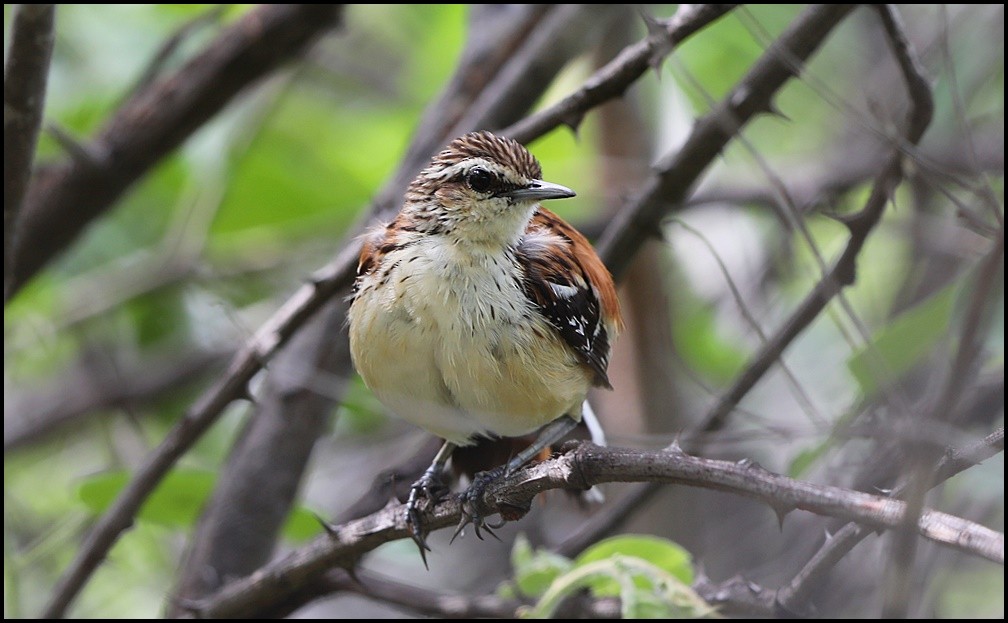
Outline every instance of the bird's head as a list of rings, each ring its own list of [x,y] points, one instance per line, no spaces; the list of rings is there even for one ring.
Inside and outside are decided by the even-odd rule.
[[[537,159],[517,141],[484,131],[468,134],[456,139],[432,159],[430,165],[419,174],[409,186],[403,211],[417,230],[448,235],[458,241],[484,245],[511,245],[522,235],[540,200],[575,197],[574,190],[541,180],[541,167]]]

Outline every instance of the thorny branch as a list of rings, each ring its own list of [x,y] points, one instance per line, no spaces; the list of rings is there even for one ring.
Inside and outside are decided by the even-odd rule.
[[[267,5],[254,10],[225,31],[207,49],[174,74],[141,91],[114,116],[89,151],[104,154],[100,162],[69,162],[41,173],[29,193],[21,224],[23,235],[15,252],[15,290],[140,176],[251,83],[305,49],[315,38],[338,22],[342,9],[329,5]],[[267,324],[235,356],[223,377],[199,400],[135,474],[133,480],[86,537],[74,561],[60,579],[42,617],[59,618],[123,531],[129,528],[140,505],[182,453],[201,436],[228,404],[247,393],[247,383],[266,359],[260,353],[270,353],[293,332],[293,326],[276,326],[277,322]],[[300,313],[289,305],[280,310],[278,317],[298,316],[298,327],[310,313]],[[65,206],[73,206],[75,218],[65,219]]]
[[[787,613],[796,614],[809,611],[808,600],[815,586],[822,581],[828,572],[855,546],[875,531],[869,527],[855,523],[848,523],[829,538],[790,583],[778,590],[775,599],[780,608]],[[933,473],[933,486],[941,483],[962,471],[979,464],[984,460],[1004,451],[1004,429],[1000,428],[980,441],[959,449],[948,449]],[[906,488],[901,486],[894,490],[889,496],[898,498]]]
[[[566,125],[573,130],[577,129],[586,112],[608,101],[622,96],[624,92],[650,68],[658,69],[666,56],[684,40],[733,9],[735,5],[698,4],[694,5],[682,5],[673,17],[666,21],[649,22],[649,29],[654,33],[642,41],[627,47],[610,62],[588,78],[582,87],[559,102],[504,129],[501,133],[525,144],[529,143],[561,125]]]
[[[582,444],[560,456],[521,470],[488,486],[484,500],[492,512],[505,505],[509,510],[527,510],[534,495],[556,488],[580,490],[606,482],[654,481],[729,492],[764,501],[781,517],[796,509],[858,522],[877,530],[900,527],[906,505],[897,500],[836,487],[815,485],[771,473],[755,463],[721,461],[691,456],[677,448],[653,451]],[[228,585],[209,598],[188,604],[191,614],[201,617],[249,617],[270,609],[311,584],[321,574],[334,567],[351,568],[361,556],[387,541],[409,536],[402,505],[392,505],[368,517],[331,528],[332,532],[281,560],[268,565],[248,577]],[[918,520],[918,532],[924,538],[1004,564],[1004,535],[966,520],[928,509]],[[431,530],[458,523],[463,513],[457,499],[450,499],[436,506],[428,516]]]
[[[700,430],[708,432],[720,429],[735,406],[765,373],[797,336],[815,320],[834,296],[845,286],[851,285],[855,281],[857,259],[870,233],[878,223],[894,189],[903,178],[903,164],[906,153],[919,142],[931,120],[933,105],[929,86],[910,51],[897,48],[897,59],[907,84],[911,105],[905,136],[896,146],[894,152],[876,178],[869,197],[860,212],[843,220],[852,235],[844,251],[827,274],[806,297],[770,340],[763,342],[759,350],[731,387],[708,413]]]
[[[304,325],[272,363],[269,376],[257,398],[247,427],[234,449],[201,518],[179,576],[178,587],[169,601],[169,616],[178,612],[178,604],[214,592],[227,578],[242,577],[267,562],[281,526],[297,492],[309,453],[330,417],[334,403],[339,402],[338,391],[345,383],[335,381],[333,389],[320,396],[311,378],[347,379],[353,374],[345,328],[346,303],[336,299]],[[555,66],[542,75],[551,75],[571,57],[550,22],[571,23],[571,8],[560,11],[536,5],[504,6],[481,5],[471,10],[470,39],[442,96],[429,106],[405,157],[383,193],[390,196],[404,193],[406,181],[420,168],[437,146],[450,138],[448,129],[457,123],[457,116],[471,107],[472,99],[497,80],[499,67],[506,62],[513,65],[524,57]],[[534,33],[544,30],[554,45],[549,53],[525,54],[525,41]],[[588,10],[575,6],[585,20]]]
[[[178,429],[172,432],[159,451],[152,455],[152,459],[138,475],[131,490],[127,490],[127,496],[117,507],[118,516],[111,521],[126,523],[117,525],[112,522],[113,532],[110,541],[98,547],[109,547],[119,531],[128,527],[135,509],[142,501],[167,469],[217,417],[222,409],[231,401],[243,395],[247,381],[303,323],[307,318],[335,293],[339,291],[349,283],[356,254],[354,249],[348,247],[329,265],[318,272],[311,283],[301,288],[277,313],[274,317],[234,359],[228,373],[195,405]],[[321,563],[309,557],[303,557],[304,568],[290,570],[291,576],[277,580],[278,576],[269,575],[281,568],[273,564],[250,577],[246,581],[287,581],[293,579],[300,581],[315,577],[334,562],[351,561],[359,557],[365,549],[344,552]],[[581,115],[604,100],[576,103],[574,116],[560,105],[542,114],[554,114],[552,124],[544,132]],[[217,612],[217,607],[225,608],[220,612],[227,612],[227,600],[231,586],[222,593],[198,605],[196,609],[200,615]],[[341,527],[340,531],[354,527],[362,530],[373,523],[366,523],[373,518],[366,518]],[[402,536],[405,532],[395,536],[394,530],[385,532],[383,537],[374,542],[375,545]],[[527,141],[534,139],[536,135],[526,137],[519,133],[525,131],[519,123],[507,132],[521,136]],[[742,122],[736,118],[730,121],[731,127],[726,131],[731,135]],[[641,231],[625,235],[642,237],[648,235],[648,227],[644,226]],[[454,518],[446,521],[440,513],[441,523],[433,523],[432,527],[442,526],[454,522]],[[693,181],[689,180],[680,193],[685,196]],[[643,219],[645,226],[652,215],[660,219],[660,210]],[[663,193],[659,195],[662,201],[669,201],[669,196]],[[610,97],[618,96],[626,87],[613,92]],[[640,201],[646,204],[648,192],[644,192]],[[104,556],[104,551],[100,551],[95,566]],[[922,516],[920,523],[928,523],[933,516],[928,516],[928,521]],[[628,244],[624,247],[632,254],[633,244]],[[841,14],[833,14],[833,22],[838,21]],[[246,612],[262,612],[252,606]],[[781,77],[782,82],[790,77],[789,73]],[[858,223],[851,224],[853,233]],[[867,212],[867,207],[859,216],[863,217]],[[88,552],[86,544],[81,552]],[[633,83],[636,76],[626,84]],[[368,532],[368,543],[372,536]],[[774,89],[767,96],[772,97]],[[225,599],[221,604],[217,599]],[[992,537],[985,533],[984,538]],[[335,538],[333,543],[340,544]],[[1003,535],[1001,547],[1003,553]]]
[[[800,15],[713,111],[699,121],[681,149],[662,158],[655,166],[656,173],[644,186],[641,192],[622,210],[598,243],[599,250],[613,274],[618,279],[643,241],[654,235],[669,208],[684,201],[700,176],[742,127],[758,114],[771,111],[772,99],[784,84],[800,71],[800,64],[813,54],[840,20],[853,9],[852,5],[821,5],[810,8]]]
[[[128,484],[86,537],[75,559],[62,577],[43,615],[52,618],[60,616],[104,558],[121,533],[131,526],[137,510],[175,462],[187,451],[218,418],[230,402],[247,397],[249,381],[310,317],[334,296],[348,288],[353,278],[359,251],[354,242],[343,248],[332,261],[309,278],[309,282],[298,289],[237,353],[217,382],[207,390],[137,470]],[[716,17],[700,13],[680,26],[683,33],[693,33]]]

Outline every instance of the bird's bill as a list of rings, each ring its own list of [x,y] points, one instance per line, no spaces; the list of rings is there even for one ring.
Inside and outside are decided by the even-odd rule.
[[[518,200],[527,201],[535,201],[539,200],[569,198],[577,195],[574,191],[564,186],[540,180],[535,180],[530,185],[503,193],[503,196]]]

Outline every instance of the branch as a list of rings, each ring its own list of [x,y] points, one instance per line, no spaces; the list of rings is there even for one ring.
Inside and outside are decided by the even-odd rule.
[[[915,62],[904,59],[904,54],[897,52],[897,59],[903,72],[911,98],[911,107],[905,136],[876,177],[870,195],[861,211],[843,220],[851,235],[846,247],[832,268],[807,296],[773,336],[762,344],[759,350],[729,389],[709,411],[701,428],[705,432],[716,431],[723,427],[729,414],[740,400],[756,383],[798,335],[814,321],[830,301],[846,286],[855,282],[857,258],[868,236],[878,223],[893,191],[903,178],[904,151],[918,143],[929,123],[933,112],[933,104],[927,82],[917,70]]]
[[[319,307],[333,295],[344,283],[338,272],[327,279],[321,278],[300,288],[294,295],[236,354],[221,377],[190,409],[155,450],[150,453],[112,505],[98,521],[84,540],[74,560],[59,581],[43,616],[48,619],[60,616],[97,566],[101,563],[120,534],[131,526],[138,509],[172,466],[202,435],[234,400],[248,397],[248,383],[264,364]],[[335,259],[334,264],[346,266],[356,254],[349,246]]]
[[[829,538],[791,582],[777,592],[776,601],[784,611],[795,615],[809,610],[808,601],[814,590],[841,559],[866,537],[874,532],[870,527],[849,522]],[[948,449],[932,475],[934,486],[971,467],[1004,451],[1004,429],[1000,428],[980,441],[960,449]],[[892,492],[892,497],[899,497],[905,490],[904,484]]]
[[[877,153],[875,140],[841,140],[843,147],[826,162],[788,161],[781,164],[781,186],[797,208],[802,213],[830,198],[844,193],[868,180],[873,179],[886,161],[886,154]],[[998,137],[1004,132],[1003,125],[992,123],[973,128],[971,132],[949,137],[945,142],[929,141],[915,157],[918,167],[935,176],[946,176],[955,181],[959,181],[958,176],[969,175],[979,172],[998,174],[1004,170],[1004,152]],[[776,207],[781,193],[767,184],[762,178],[756,179],[745,166],[723,168],[715,178],[704,179],[686,203],[691,207],[714,203],[755,204]],[[969,164],[971,152],[976,155]]]
[[[748,73],[712,112],[698,121],[686,142],[678,152],[665,156],[655,165],[655,175],[645,184],[643,189],[620,213],[598,243],[598,247],[614,276],[619,278],[644,240],[653,235],[669,208],[684,201],[700,176],[744,125],[759,113],[771,111],[772,99],[784,84],[800,70],[798,63],[805,61],[816,51],[839,21],[853,9],[852,5],[821,5],[805,10],[757,61]]]
[[[314,442],[323,429],[318,425],[328,420],[344,378],[353,373],[345,331],[346,305],[340,301],[325,308],[295,335],[290,345],[279,354],[272,367],[245,434],[238,443],[195,534],[175,592],[169,604],[169,615],[177,614],[181,604],[216,591],[226,579],[245,576],[267,562],[284,516],[292,503]],[[439,98],[428,107],[396,175],[387,183],[383,193],[392,196],[404,193],[406,183],[446,138],[446,134],[488,84],[496,82],[500,67],[515,60],[510,54],[524,49],[531,34],[544,30],[544,16],[556,12],[552,8],[529,5],[509,8],[480,6],[470,12],[471,25],[466,46],[456,69]],[[553,75],[571,55],[555,48],[548,56],[539,51],[530,57],[556,66],[545,75]],[[319,396],[312,381],[318,377],[336,380],[337,387]],[[384,497],[377,506],[354,517],[359,517],[381,508],[389,497]],[[270,481],[264,492],[256,489],[264,480]],[[551,40],[558,41],[555,28],[548,31]],[[508,19],[499,19],[501,10],[508,12]],[[292,429],[289,420],[298,423]]]
[[[94,157],[55,164],[39,170],[26,194],[24,206],[17,225],[19,234],[12,255],[12,281],[4,296],[7,302],[24,284],[77,237],[89,223],[110,207],[127,189],[247,87],[305,50],[319,35],[337,24],[342,12],[340,5],[265,5],[252,10],[223,32],[214,42],[175,73],[156,81],[134,95],[111,119],[84,151]]]
[[[476,595],[464,595],[424,588],[408,584],[362,570],[356,570],[351,574],[340,569],[329,570],[311,589],[315,595],[328,595],[338,592],[348,592],[399,607],[406,611],[433,617],[453,619],[494,618],[519,618],[521,609],[530,604],[514,599],[504,598],[494,594]],[[575,603],[567,603],[555,614],[556,618],[619,618],[620,609],[618,600],[611,598],[594,599],[586,596]],[[279,611],[270,612],[270,616],[284,616],[293,607],[311,600],[302,595],[297,595]]]
[[[248,397],[248,382],[309,318],[334,296],[347,291],[354,278],[360,245],[355,241],[344,247],[330,263],[320,269],[292,295],[238,352],[218,381],[204,393],[134,474],[131,480],[84,540],[76,557],[58,583],[42,616],[53,618],[60,616],[124,530],[131,526],[136,513],[149,494],[174,464],[219,417],[225,408],[235,400]],[[380,213],[385,206],[376,200],[371,213]],[[384,191],[380,196],[390,195]]]
[[[199,597],[215,590],[228,579],[246,575],[267,562],[295,498],[315,442],[326,432],[334,404],[340,400],[352,373],[344,314],[325,311],[305,327],[276,359],[244,430],[236,442],[196,528],[174,592],[182,600]],[[314,350],[305,358],[305,343],[326,343],[327,348]],[[168,616],[176,616],[174,601],[170,602]]]
[[[681,5],[672,18],[654,23],[650,29],[654,32],[644,40],[625,48],[609,63],[590,76],[581,88],[546,110],[526,118],[504,129],[501,133],[525,144],[529,143],[561,125],[566,125],[573,130],[577,129],[586,112],[608,101],[619,97],[650,68],[658,68],[664,58],[686,39],[733,9],[735,5],[700,4],[696,5]]]
[[[20,4],[15,7],[4,79],[4,281],[5,299],[12,287],[12,281],[16,226],[22,207],[22,200],[29,182],[44,107],[47,81],[54,38],[55,4]]]
[[[309,587],[313,597],[300,594],[294,596],[279,608],[268,613],[269,617],[284,617],[315,597],[340,593],[350,593],[376,600],[383,604],[398,606],[406,612],[444,619],[507,618],[521,618],[522,610],[534,604],[534,600],[520,600],[501,597],[495,594],[465,595],[416,586],[361,569],[355,570],[352,574],[342,569],[332,569]],[[778,614],[773,591],[741,578],[733,578],[724,582],[714,583],[701,574],[692,587],[701,598],[724,615],[735,613],[746,617],[757,616],[772,617]],[[594,597],[586,593],[571,596],[563,602],[552,617],[558,619],[609,619],[620,618],[621,609],[620,600],[615,597]]]
[[[146,359],[138,362],[135,357],[86,352],[72,368],[50,380],[41,388],[8,389],[4,417],[4,448],[5,452],[44,440],[50,434],[72,423],[103,411],[150,401],[169,392],[177,392],[180,387],[224,364],[230,352],[196,351],[185,354]]]
[[[899,528],[907,505],[897,500],[836,487],[817,485],[774,474],[752,462],[730,462],[693,457],[676,448],[658,451],[596,446],[584,443],[560,456],[519,471],[488,486],[483,501],[491,514],[504,507],[507,513],[527,511],[535,495],[551,489],[581,489],[608,482],[656,482],[676,484],[728,492],[764,501],[780,516],[797,509],[858,522],[874,529]],[[361,556],[386,542],[409,536],[403,505],[391,505],[370,516],[331,528],[330,534],[243,579],[233,582],[211,597],[188,604],[191,613],[200,617],[248,617],[270,609],[305,588],[332,567],[351,568]],[[929,509],[918,519],[918,532],[924,538],[1003,564],[1004,535],[969,521]],[[458,500],[454,497],[436,506],[427,516],[432,530],[458,523],[463,515]]]

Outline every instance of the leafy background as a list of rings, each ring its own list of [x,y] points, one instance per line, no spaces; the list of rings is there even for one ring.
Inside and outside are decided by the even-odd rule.
[[[307,276],[342,248],[372,196],[394,170],[424,109],[448,80],[465,40],[469,8],[461,5],[349,6],[342,31],[325,37],[309,55],[247,91],[151,172],[5,308],[5,437],[4,542],[5,617],[38,613],[89,524],[119,490],[131,468],[161,439],[231,354]],[[743,403],[745,418],[710,447],[720,456],[755,459],[769,469],[819,481],[836,472],[854,475],[871,439],[832,434],[887,384],[913,377],[920,383],[953,352],[975,265],[989,241],[984,231],[964,225],[962,209],[991,224],[988,201],[1003,224],[1003,5],[901,7],[934,80],[937,114],[924,145],[937,153],[962,153],[961,138],[1001,133],[1000,161],[982,156],[927,184],[904,185],[860,257],[857,283],[844,292],[870,339],[858,340],[850,318],[834,305],[803,334],[786,356],[792,378],[775,370]],[[696,414],[741,368],[761,341],[738,308],[724,272],[766,331],[777,326],[821,274],[811,246],[781,226],[772,204],[753,193],[740,201],[714,200],[688,207],[667,223],[660,273],[672,346],[665,362],[674,372],[678,411]],[[186,22],[215,11],[168,59],[163,71],[176,66],[250,8],[244,5],[61,5],[44,122],[73,137],[93,135],[148,69],[162,42]],[[783,177],[828,175],[837,153],[856,159],[859,138],[889,129],[898,117],[878,59],[885,54],[869,19],[852,19],[827,44],[803,80],[792,83],[776,101],[782,115],[759,117],[744,133],[753,150]],[[166,480],[87,587],[72,614],[83,617],[141,617],[161,614],[199,511],[248,413],[247,405],[236,404]],[[712,25],[631,90],[657,156],[674,148],[698,116],[728,91],[800,9],[792,6],[755,6]],[[385,413],[356,378],[316,451],[280,548],[295,546],[320,530],[311,512],[330,517],[361,493],[394,454],[366,449],[412,447],[417,434]],[[743,540],[776,524],[772,514],[701,492],[696,518],[725,514],[740,520],[702,530],[676,523],[686,496],[660,502],[634,529],[680,541],[719,578],[742,571],[772,585],[787,574],[773,559],[790,544],[780,531],[769,530],[771,545],[725,556]],[[550,207],[591,232],[609,220],[611,193],[600,170],[613,165],[596,147],[604,134],[591,114],[577,134],[560,130],[531,145],[549,179],[575,187],[579,198]],[[1003,616],[1004,567],[930,553],[923,557],[923,610],[936,616]],[[1003,455],[952,480],[930,501],[1003,531]],[[1001,404],[947,435],[951,445],[1003,426],[1003,256],[977,382],[1000,383]],[[452,560],[497,547],[472,540],[451,547],[436,538],[431,573],[418,581],[462,591],[490,590],[513,572],[505,562],[487,577],[451,573]],[[820,254],[828,260],[841,251],[847,232],[828,212],[857,209],[868,191],[864,180],[851,184],[803,219]],[[688,426],[689,415],[644,426],[610,407],[603,416],[616,444],[662,447]],[[748,148],[734,142],[698,193],[768,186]],[[410,544],[392,543],[377,551],[370,565],[413,579],[422,569]],[[539,107],[581,85],[595,62],[587,53],[560,74]],[[394,613],[354,597],[316,605],[305,613],[373,616]],[[545,509],[516,528],[542,544],[563,531]],[[882,566],[884,548],[877,547],[840,570],[849,575]],[[61,158],[64,150],[49,130],[40,139],[39,159]],[[5,5],[5,51],[9,43],[10,5]],[[852,604],[830,612],[864,614]],[[671,15],[669,7],[651,7],[655,15]],[[876,356],[890,378],[879,378]]]

